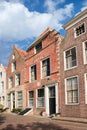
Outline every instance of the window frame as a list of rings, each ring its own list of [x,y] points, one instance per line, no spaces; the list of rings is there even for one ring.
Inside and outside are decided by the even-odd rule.
[[[81,23],[77,26],[74,28],[74,37],[76,38],[84,34],[85,32],[86,34],[86,23],[84,22],[82,23]],[[84,24],[84,32],[78,35],[76,35],[76,29],[80,27],[82,25]]]
[[[35,54],[39,53],[42,49],[42,41],[40,41],[40,42],[36,44],[34,48],[35,52]],[[41,47],[39,49],[38,47],[41,43]]]
[[[38,79],[37,78],[37,65],[35,64],[31,66],[30,69],[30,82],[34,82]],[[35,79],[32,80],[32,75],[31,68],[35,66],[36,68],[36,70],[34,67],[33,70],[34,68],[34,73]]]
[[[83,60],[84,64],[87,64],[85,51],[85,43],[87,43],[87,40],[82,43],[83,45],[83,59],[84,61]]]
[[[45,88],[41,88],[40,88],[38,89],[37,89],[36,93],[37,97],[36,100],[37,98],[36,102],[37,100],[36,104],[37,108],[44,108],[45,106]],[[43,89],[44,93],[44,96],[42,96],[38,97],[38,90],[42,90]],[[39,105],[38,104],[38,98],[39,100],[39,104],[41,103],[41,105]],[[42,101],[43,101],[44,102],[42,102]]]
[[[33,108],[34,106],[34,90],[29,90],[28,92],[28,104],[29,108]],[[29,96],[30,93],[29,92],[33,92],[33,97],[30,98],[30,94]],[[32,100],[33,105],[30,105],[30,100]]]
[[[41,61],[41,79],[48,78],[46,77],[50,77],[51,73],[51,69],[50,62],[51,61],[50,58],[51,57],[47,57]],[[46,65],[43,65],[43,62],[48,60],[49,58],[49,70],[48,70]],[[46,67],[47,71],[44,73],[50,73],[45,75],[47,76],[43,76],[43,66]],[[48,63],[47,62],[47,64],[48,64]]]
[[[17,94],[17,105],[19,108],[23,107],[23,92],[22,91],[18,91]],[[19,97],[18,97],[19,92],[20,94],[21,92],[22,96],[21,98]],[[19,102],[21,101],[21,106]]]
[[[12,70],[12,72],[16,71],[16,61],[13,61],[11,66]]]
[[[64,70],[69,70],[77,67],[78,65],[78,64],[77,51],[77,46],[74,46],[70,48],[66,50],[65,50],[63,55],[64,57]],[[66,52],[73,49],[74,48],[76,48],[76,65],[68,68],[67,69],[67,65],[65,64],[67,64],[66,59]]]
[[[78,105],[79,103],[79,80],[78,75],[74,76],[65,78],[64,82],[65,80],[65,104],[68,105]],[[77,89],[78,93],[78,102],[77,103],[75,102],[68,103],[67,98],[68,98],[67,95],[67,80],[70,79],[74,79],[72,78],[77,78],[77,81],[78,85],[77,83],[78,87]]]
[[[8,80],[8,87],[9,89],[13,87],[13,77],[11,75]]]
[[[20,78],[20,73],[16,73],[18,74],[15,74],[15,87],[16,87],[20,86],[20,82],[21,76]]]
[[[85,87],[85,104],[87,104],[87,79],[86,81],[87,77],[87,73],[84,74]]]

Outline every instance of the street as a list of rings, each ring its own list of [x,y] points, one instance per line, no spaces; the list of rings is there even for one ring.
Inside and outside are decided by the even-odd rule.
[[[85,123],[67,122],[69,121],[51,120],[53,119],[37,116],[24,116],[12,114],[3,113],[1,114],[0,115],[0,130],[87,130],[87,124]]]

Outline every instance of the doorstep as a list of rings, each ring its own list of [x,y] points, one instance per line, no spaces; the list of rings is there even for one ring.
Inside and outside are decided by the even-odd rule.
[[[56,116],[51,118],[52,120],[56,120],[67,121],[74,122],[83,123],[87,123],[87,119],[85,118],[80,118],[68,117],[64,117]]]

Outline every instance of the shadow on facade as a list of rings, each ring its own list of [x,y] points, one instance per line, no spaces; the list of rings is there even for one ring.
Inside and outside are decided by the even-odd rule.
[[[63,128],[61,127],[55,124],[55,125],[51,123],[45,123],[47,124],[42,123],[34,122],[32,123],[28,123],[27,125],[17,124],[17,125],[15,128],[14,126],[10,124],[8,125],[4,128],[1,130],[69,130],[65,128]]]

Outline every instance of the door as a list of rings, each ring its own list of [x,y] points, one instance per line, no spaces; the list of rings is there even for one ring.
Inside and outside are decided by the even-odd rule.
[[[55,94],[56,96],[55,91],[55,86],[51,86],[53,87],[49,87],[49,113],[50,115],[56,113],[56,99]]]

